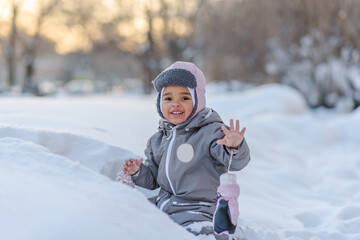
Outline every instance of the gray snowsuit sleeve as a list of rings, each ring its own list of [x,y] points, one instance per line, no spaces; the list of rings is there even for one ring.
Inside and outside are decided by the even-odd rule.
[[[141,164],[139,172],[137,175],[132,177],[132,179],[136,185],[137,185],[144,188],[152,190],[157,189],[159,186],[156,180],[157,180],[158,170],[158,165],[155,161],[153,154],[151,141],[151,137],[148,142],[147,147],[145,151],[146,160],[143,162],[146,164]]]
[[[216,138],[211,142],[210,147],[210,155],[215,159],[221,163],[226,167],[228,167],[230,159],[230,149],[227,147],[223,145],[217,145],[216,141],[223,138],[224,134],[220,128],[215,131],[214,135]],[[247,165],[250,160],[250,152],[249,148],[245,139],[243,141],[238,148],[234,150],[234,152],[232,162],[230,167],[230,171],[238,171],[242,169]]]

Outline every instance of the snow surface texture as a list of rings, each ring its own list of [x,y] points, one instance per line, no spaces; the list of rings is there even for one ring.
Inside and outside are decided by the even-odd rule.
[[[0,98],[0,229],[1,239],[24,239],[28,240],[57,239],[191,239],[214,240],[213,236],[194,236],[173,222],[163,213],[149,203],[143,193],[152,194],[138,188],[134,189],[113,181],[116,172],[120,170],[125,159],[142,156],[147,140],[157,129],[158,118],[155,106],[156,96],[122,96],[115,97],[59,98]],[[213,93],[210,88],[207,105],[218,111],[227,124],[230,118],[240,118],[241,125],[247,127],[246,136],[251,152],[252,160],[246,168],[236,174],[241,190],[239,201],[240,214],[235,238],[251,240],[303,239],[316,240],[360,240],[360,232],[360,108],[349,114],[340,114],[323,110],[310,111],[299,93],[290,88],[279,85],[266,85],[242,92]],[[193,224],[192,229],[198,229],[207,224]]]

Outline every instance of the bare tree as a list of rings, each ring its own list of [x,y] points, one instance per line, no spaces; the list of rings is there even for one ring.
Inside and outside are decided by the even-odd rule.
[[[35,25],[35,29],[33,34],[28,42],[22,40],[24,47],[23,52],[23,56],[25,64],[25,73],[23,85],[23,92],[29,92],[37,93],[37,88],[34,84],[33,80],[35,69],[35,64],[36,56],[39,45],[39,41],[41,34],[43,25],[47,18],[53,14],[57,9],[61,2],[57,0],[39,0],[38,2]]]
[[[73,50],[68,57],[76,59],[75,61],[67,61],[66,66],[66,81],[70,81],[77,73],[88,75],[93,75],[92,68],[92,59],[90,56],[90,52],[92,47],[99,37],[99,27],[101,23],[101,17],[97,15],[104,12],[103,5],[101,0],[84,0],[80,1],[69,1],[63,2],[60,6],[60,12],[58,21],[60,25],[65,27],[70,33],[73,29],[78,35],[81,44],[78,44],[78,49]]]
[[[21,7],[23,3],[23,1],[11,0],[10,5],[11,13],[10,26],[10,31],[9,35],[8,42],[5,47],[5,57],[7,65],[8,79],[8,85],[12,87],[15,83],[16,79],[16,55],[17,47],[16,42],[17,44],[18,28],[17,24],[18,18],[18,14]]]
[[[103,36],[106,36],[107,41],[113,42],[121,51],[129,53],[136,57],[141,65],[142,73],[141,77],[145,92],[148,93],[153,89],[151,82],[162,69],[170,62],[177,60],[191,60],[193,56],[190,54],[183,54],[188,50],[191,45],[195,22],[195,18],[202,1],[178,1],[152,0],[143,2],[133,1],[131,6],[124,1],[119,0],[117,3],[118,12],[108,21],[102,23]],[[144,24],[143,28],[131,35],[126,34],[127,29],[121,27],[125,25],[129,26],[133,25],[136,18],[140,19]],[[187,9],[183,6],[187,3],[193,3],[192,7]],[[180,33],[179,28],[187,29]]]
[[[214,80],[224,80],[239,79],[242,81],[248,81],[261,83],[266,81],[264,74],[267,38],[272,35],[269,20],[269,15],[267,11],[271,4],[263,0],[245,0],[241,1],[208,1],[205,6],[206,10],[203,15],[201,32],[205,48],[204,52],[205,70],[208,72],[208,76]]]
[[[146,23],[147,23],[146,42],[146,46],[135,54],[140,61],[142,66],[143,72],[143,76],[142,76],[144,88],[145,92],[148,93],[152,90],[152,86],[151,82],[159,71],[160,67],[159,63],[161,58],[159,46],[155,40],[154,35],[155,35],[154,31],[154,17],[155,19],[154,13],[151,8],[151,3],[147,4],[144,10]]]
[[[354,106],[358,106],[360,101],[360,87],[356,84],[358,81],[355,75],[360,64],[359,57],[359,25],[358,27],[360,2],[351,0],[329,0],[323,1],[301,0],[288,1],[284,0],[274,1],[273,7],[274,11],[272,17],[276,23],[276,31],[274,35],[274,41],[277,42],[277,48],[269,49],[268,56],[273,56],[269,60],[277,63],[277,75],[275,77],[280,81],[293,86],[303,93],[311,106],[319,106],[334,107],[340,99],[344,99],[353,98]],[[274,60],[280,51],[282,52],[282,56],[286,56],[282,61]]]
[[[185,0],[173,2],[163,0],[159,2],[162,4],[158,14],[163,23],[162,36],[165,49],[165,55],[169,58],[171,62],[178,60],[193,61],[197,52],[195,46],[194,37],[195,39],[195,29],[198,21],[201,16],[200,12],[205,3],[205,0],[187,1]]]

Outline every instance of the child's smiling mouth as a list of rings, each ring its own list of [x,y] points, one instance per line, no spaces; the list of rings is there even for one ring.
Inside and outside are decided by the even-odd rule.
[[[177,117],[181,116],[184,112],[180,111],[172,111],[171,114],[172,116]]]

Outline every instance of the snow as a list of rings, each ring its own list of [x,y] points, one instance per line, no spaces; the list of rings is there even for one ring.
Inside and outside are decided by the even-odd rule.
[[[44,239],[118,239],[130,232],[135,239],[145,239],[148,234],[159,237],[167,236],[168,240],[172,238],[172,231],[183,235],[183,230],[171,225],[167,226],[172,230],[161,234],[161,224],[166,225],[168,221],[166,215],[158,213],[157,209],[147,202],[141,194],[111,181],[103,176],[82,166],[82,165],[50,152],[45,148],[33,143],[15,138],[6,137],[1,139],[0,144],[1,158],[0,165],[1,183],[1,213],[0,220],[2,229],[1,234],[3,239]],[[152,215],[155,215],[160,226],[154,226],[150,228],[146,232],[138,231],[139,225],[131,223],[152,224]],[[133,198],[140,199],[132,202]]]
[[[146,196],[152,194],[139,188],[133,189],[114,181],[116,172],[120,170],[125,159],[132,157],[142,157],[147,140],[157,129],[158,118],[155,106],[156,96],[125,95],[113,96],[34,98],[0,98],[0,239],[55,239],[193,239],[214,240],[213,236],[194,236],[173,222],[163,213],[147,201]],[[235,236],[249,240],[305,239],[314,240],[360,240],[360,109],[345,114],[321,109],[314,111],[308,109],[302,96],[292,88],[274,84],[270,84],[241,92],[223,92],[209,91],[206,104],[218,111],[227,124],[230,118],[239,118],[242,126],[247,126],[246,138],[250,148],[252,160],[246,168],[236,174],[241,190],[239,199],[240,215]],[[193,229],[199,229],[208,223],[194,224]]]

